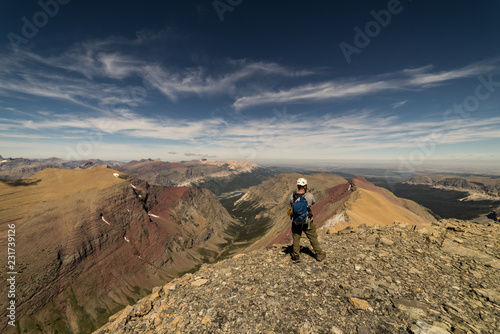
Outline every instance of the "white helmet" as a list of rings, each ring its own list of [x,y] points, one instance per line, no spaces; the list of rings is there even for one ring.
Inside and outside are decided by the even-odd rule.
[[[304,178],[299,178],[297,181],[297,185],[300,186],[306,186],[307,184],[307,180]]]

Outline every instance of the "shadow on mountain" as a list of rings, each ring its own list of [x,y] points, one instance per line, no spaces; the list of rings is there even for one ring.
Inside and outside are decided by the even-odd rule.
[[[500,219],[497,212],[493,211],[491,212],[487,215],[487,219],[488,218],[495,221],[500,221]]]
[[[35,180],[31,180],[33,181],[22,179],[14,180],[10,180],[0,179],[0,183],[2,183],[12,187],[27,186],[37,185],[41,180],[42,179]]]

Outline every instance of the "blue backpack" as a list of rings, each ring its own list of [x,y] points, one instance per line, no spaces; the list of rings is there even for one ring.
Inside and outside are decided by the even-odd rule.
[[[298,196],[294,195],[293,198],[293,207],[292,205],[293,213],[293,221],[296,223],[305,223],[307,222],[308,212],[308,203],[304,196]]]

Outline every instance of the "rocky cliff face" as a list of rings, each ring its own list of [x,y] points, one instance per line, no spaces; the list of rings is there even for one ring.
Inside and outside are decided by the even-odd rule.
[[[459,189],[463,189],[476,190],[480,189],[485,185],[472,182],[470,182],[463,178],[445,178],[445,179],[435,182],[435,185],[446,187],[450,187]]]
[[[210,191],[198,188],[173,188],[154,186],[108,169],[90,169],[77,171],[54,169],[47,169],[31,178],[17,182],[7,181],[0,183],[0,194],[5,200],[1,203],[2,220],[16,224],[17,242],[16,264],[20,273],[16,281],[19,288],[16,310],[20,331],[53,333],[58,332],[87,333],[101,324],[113,313],[150,292],[152,287],[175,277],[181,272],[192,270],[195,266],[212,259],[221,251],[220,245],[226,243],[229,236],[223,232],[232,219]],[[7,249],[4,238],[0,243],[2,253]],[[1,309],[6,310],[6,299],[1,299]],[[5,234],[7,228],[5,223],[1,228]],[[1,293],[7,295],[4,286]],[[3,310],[1,317],[6,318]]]
[[[319,239],[327,253],[326,261],[318,262],[312,257],[306,241],[302,248],[302,263],[291,264],[288,245],[279,245],[239,255],[215,264],[202,266],[198,272],[186,275],[154,289],[154,293],[109,318],[109,323],[94,333],[266,333],[411,333],[415,334],[478,333],[497,333],[500,323],[500,253],[498,245],[500,233],[497,225],[478,225],[467,221],[443,220],[420,230],[400,222],[389,226],[359,226],[357,232],[347,229],[333,235],[325,235]]]
[[[407,183],[417,185],[428,185],[436,188],[448,190],[464,191],[469,193],[469,195],[462,200],[500,200],[500,179],[488,177],[470,177],[466,178],[462,177],[453,177],[440,175],[426,176],[419,175],[410,179]]]

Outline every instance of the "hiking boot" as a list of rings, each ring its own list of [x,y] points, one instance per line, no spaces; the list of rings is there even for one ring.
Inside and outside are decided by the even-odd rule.
[[[326,256],[326,254],[327,253],[324,252],[316,254],[316,260],[320,262],[324,260]]]
[[[299,263],[300,261],[300,256],[294,255],[296,256],[292,255],[292,259],[293,263]]]

